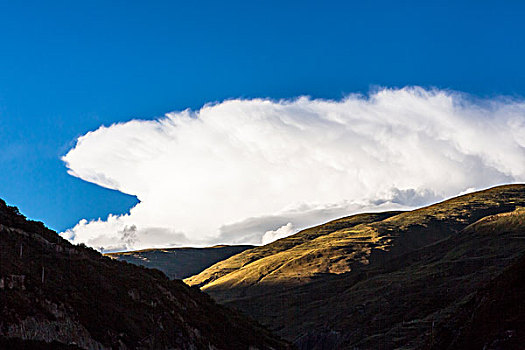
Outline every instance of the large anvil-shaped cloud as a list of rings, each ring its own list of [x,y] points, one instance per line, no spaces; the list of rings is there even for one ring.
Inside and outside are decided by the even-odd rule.
[[[295,100],[274,101],[265,99],[233,100],[207,105],[198,111],[173,112],[157,120],[136,120],[100,128],[79,138],[75,147],[63,157],[70,174],[99,185],[137,196],[140,201],[127,215],[116,215],[90,222],[84,220],[63,234],[74,242],[82,242],[100,249],[123,249],[179,245],[203,245],[217,243],[259,243],[283,236],[303,227],[359,211],[414,207],[474,189],[525,180],[525,105],[523,101],[499,98],[473,101],[470,97],[455,92],[414,88],[382,89],[367,96],[351,95],[340,101],[319,100],[302,97]]]

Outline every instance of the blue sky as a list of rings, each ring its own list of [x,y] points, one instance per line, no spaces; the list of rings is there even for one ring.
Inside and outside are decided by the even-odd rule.
[[[307,95],[317,98],[339,99],[351,92],[367,92],[375,86],[399,87],[413,85],[457,90],[483,97],[500,95],[525,96],[525,5],[520,1],[262,1],[178,2],[92,1],[88,2],[54,1],[24,2],[0,1],[0,197],[21,209],[28,217],[44,221],[50,227],[60,231],[73,226],[82,218],[92,219],[126,211],[136,202],[134,198],[69,176],[60,157],[73,147],[77,137],[99,127],[136,118],[152,119],[174,110],[199,109],[204,103],[232,98],[270,97],[276,99]]]

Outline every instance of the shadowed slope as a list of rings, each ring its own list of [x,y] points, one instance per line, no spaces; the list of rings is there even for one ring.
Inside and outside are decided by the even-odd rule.
[[[183,279],[199,273],[209,267],[218,262],[228,258],[243,251],[255,247],[248,245],[239,245],[237,246],[218,246],[203,248],[182,248],[148,249],[135,251],[112,253],[103,254],[109,257],[117,260],[124,261],[145,267],[158,269],[165,273],[170,279]]]
[[[246,349],[251,346],[262,349],[286,348],[287,345],[253,322],[236,312],[215,304],[207,295],[176,280],[170,280],[158,270],[148,269],[110,259],[89,248],[72,245],[40,223],[28,221],[13,207],[6,206],[0,199],[0,346],[40,348],[59,348],[56,343],[60,343],[62,348],[105,349],[165,349],[169,348],[186,349]],[[45,345],[54,340],[56,345]]]
[[[436,335],[431,344],[433,349],[485,349],[489,350],[502,349],[521,349],[525,341],[525,255],[523,255],[513,264],[489,283],[484,286],[457,307],[452,315],[436,325]],[[517,239],[525,239],[523,232],[524,228],[525,216],[522,209],[521,215],[512,214],[497,220],[487,220],[477,225],[476,229],[485,230],[487,234],[504,231],[518,233],[512,238]]]

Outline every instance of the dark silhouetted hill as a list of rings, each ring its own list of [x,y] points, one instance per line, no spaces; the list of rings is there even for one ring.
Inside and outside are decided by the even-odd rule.
[[[204,248],[177,248],[153,249],[103,254],[118,260],[127,262],[146,267],[159,269],[172,279],[183,279],[197,274],[216,263],[230,257],[243,251],[255,247],[248,245],[235,245],[233,246],[223,245]]]
[[[247,349],[274,349],[287,348],[286,344],[252,321],[237,312],[216,304],[206,295],[195,288],[191,288],[178,280],[170,280],[161,272],[110,259],[87,247],[72,245],[39,222],[29,221],[13,207],[8,206],[0,199],[0,347],[12,349]]]

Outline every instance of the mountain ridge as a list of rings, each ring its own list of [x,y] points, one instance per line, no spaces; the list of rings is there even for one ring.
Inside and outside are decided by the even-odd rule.
[[[217,246],[198,248],[191,247],[169,248],[154,248],[131,251],[108,253],[102,254],[117,260],[124,261],[145,267],[158,269],[165,273],[170,279],[183,279],[199,273],[216,263],[248,249],[255,248],[251,245],[215,245]]]
[[[396,212],[361,214],[340,219],[303,231],[264,246],[245,251],[215,265],[195,276],[185,279],[189,285],[196,285],[211,293],[220,300],[218,285],[224,284],[225,290],[237,284],[252,285],[262,282],[268,282],[277,275],[277,270],[284,270],[292,274],[294,280],[308,281],[317,273],[343,273],[349,271],[358,262],[368,263],[369,254],[374,253],[381,260],[381,250],[388,248],[392,250],[389,255],[396,254],[440,240],[468,225],[478,217],[499,211],[509,210],[515,206],[491,198],[491,193],[500,189],[506,189],[511,192],[521,185],[509,185],[477,192],[477,200],[469,201],[473,196],[468,194],[450,199],[441,203],[458,207],[451,213],[440,203],[407,212]],[[310,259],[315,266],[300,276],[294,262],[299,263],[297,256],[304,260]],[[276,269],[269,260],[273,260],[277,254],[292,255],[291,261],[287,261],[285,266],[280,266]],[[399,232],[410,233],[410,239],[405,239],[396,245],[390,244]],[[273,276],[263,275],[265,268],[272,270]],[[264,251],[275,247],[273,252],[269,253]],[[330,254],[339,260],[334,263]],[[354,249],[361,242],[361,250]],[[311,231],[316,229],[320,231],[312,235]],[[349,258],[347,253],[356,255]],[[287,283],[291,280],[288,274]],[[525,204],[523,200],[519,203]]]

